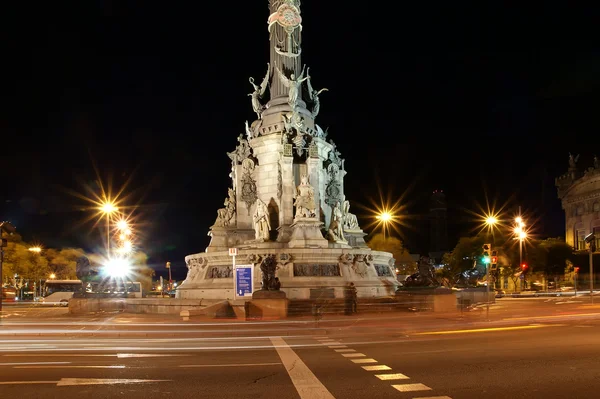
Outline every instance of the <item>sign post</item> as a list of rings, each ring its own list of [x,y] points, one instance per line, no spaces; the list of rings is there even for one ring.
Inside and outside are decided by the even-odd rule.
[[[248,265],[237,265],[234,270],[234,280],[235,298],[237,299],[252,298],[253,289],[254,273],[254,267],[253,263]]]

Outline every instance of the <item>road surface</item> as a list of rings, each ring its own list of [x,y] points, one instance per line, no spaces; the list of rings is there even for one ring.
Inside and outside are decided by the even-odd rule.
[[[335,317],[317,323],[307,318],[276,322],[259,322],[202,320],[189,322],[165,316],[112,314],[72,317],[59,308],[15,308],[4,311],[0,323],[0,398],[80,398],[92,395],[96,398],[297,398],[453,398],[594,398],[600,391],[600,334],[600,307],[572,298],[533,298],[525,300],[501,300],[486,313],[484,309],[456,316],[425,314],[393,314]]]

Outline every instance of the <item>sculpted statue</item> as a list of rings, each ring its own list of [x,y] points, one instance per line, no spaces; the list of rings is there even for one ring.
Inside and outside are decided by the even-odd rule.
[[[314,189],[308,181],[308,176],[304,174],[301,178],[301,183],[297,186],[295,195],[294,196],[295,200],[294,204],[296,208],[296,217],[301,217],[310,218],[316,216],[316,208],[314,194]]]
[[[239,143],[235,150],[227,153],[227,154],[232,161],[234,166],[238,164],[251,155],[251,148],[249,145],[248,140],[245,139],[241,133],[237,139]]]
[[[317,116],[320,110],[320,104],[319,95],[324,91],[328,91],[327,87],[322,89],[317,91],[318,90],[313,89],[310,79],[307,81],[308,91],[311,100],[313,103],[313,108],[311,112],[313,119]],[[307,74],[310,75],[310,71],[309,73],[310,68],[307,69]]]
[[[360,229],[356,215],[349,212],[350,206],[350,204],[348,200],[344,200],[343,213],[343,226],[344,230],[358,230]]]
[[[274,291],[279,290],[281,285],[278,278],[275,275],[277,267],[277,261],[274,255],[269,255],[264,257],[261,263],[260,267],[262,275],[262,290],[272,290]]]
[[[267,205],[260,199],[257,199],[256,204],[256,209],[253,215],[254,228],[255,232],[255,239],[262,241],[268,241],[270,237],[270,232],[271,228],[269,218],[269,214]]]
[[[249,125],[248,126],[248,121],[245,121],[245,125],[246,139],[248,142],[252,139],[254,135]]]
[[[296,80],[295,74],[291,73],[290,78],[288,78],[280,71],[278,67],[275,67],[278,73],[280,79],[283,85],[289,89],[288,99],[288,103],[294,111],[297,107],[298,103],[298,99],[301,88],[302,83],[310,78],[309,74],[304,78],[304,68],[300,76]]]
[[[250,84],[254,87],[254,91],[247,96],[251,96],[253,110],[257,114],[257,118],[260,119],[262,118],[262,113],[266,107],[260,101],[263,97],[268,86],[269,79],[270,75],[270,65],[271,64],[267,63],[267,72],[262,82],[259,86],[254,83],[254,78],[250,76],[249,80]]]
[[[433,268],[429,262],[429,258],[423,255],[420,259],[418,267],[418,272],[406,278],[404,285],[408,287],[432,287],[441,285],[435,277],[435,273]]]
[[[217,213],[218,215],[214,225],[220,227],[225,227],[229,226],[235,214],[236,210],[236,205],[235,192],[232,188],[228,188],[228,196],[224,202],[225,208],[218,209]]]
[[[342,212],[340,208],[340,204],[338,201],[333,208],[331,216],[331,221],[329,226],[328,233],[330,240],[335,241],[345,241],[343,233],[343,222],[342,220],[343,216]]]
[[[570,152],[569,154],[569,168],[572,169],[576,169],[576,164],[578,160],[580,155],[578,154],[575,158]]]

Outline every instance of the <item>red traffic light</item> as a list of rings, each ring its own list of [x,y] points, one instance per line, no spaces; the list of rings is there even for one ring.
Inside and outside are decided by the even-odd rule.
[[[527,264],[522,264],[521,267],[524,272],[528,267]]]
[[[575,274],[576,273],[578,273],[580,268],[578,267],[574,267]]]
[[[498,260],[497,256],[492,256],[491,261],[492,264],[497,264],[497,260]]]

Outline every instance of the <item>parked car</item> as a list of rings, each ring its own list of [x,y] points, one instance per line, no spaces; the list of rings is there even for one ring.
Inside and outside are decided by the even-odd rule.
[[[506,292],[503,290],[496,290],[495,293],[495,297],[498,298],[502,298],[506,296]]]

